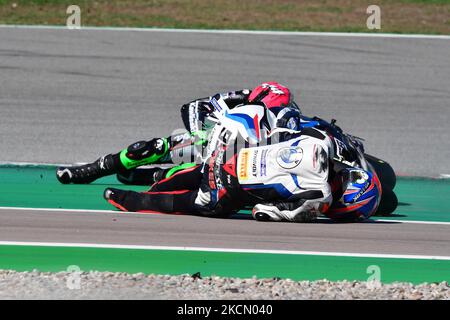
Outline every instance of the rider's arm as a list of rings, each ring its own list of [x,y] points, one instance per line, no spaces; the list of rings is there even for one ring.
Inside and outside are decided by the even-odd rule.
[[[206,116],[213,112],[213,108],[209,102],[211,100],[212,96],[195,100],[183,105],[181,108],[181,113],[182,119],[186,129],[191,133],[195,133],[203,129],[201,125],[205,119]],[[220,94],[223,99],[230,109],[231,109],[241,104],[246,103],[251,92],[250,90],[244,89]]]
[[[221,95],[225,102],[228,106],[231,109],[239,105],[244,104],[248,102],[248,99],[251,93],[251,91],[247,89],[243,89],[243,90],[234,91],[226,93],[222,93]]]
[[[267,219],[265,220],[278,221],[311,222],[320,214],[325,212],[331,204],[332,200],[331,190],[329,187],[321,190],[310,190],[298,195],[295,200],[285,201],[267,204],[257,204],[253,209],[253,214],[255,217],[259,214],[264,216],[265,215]]]
[[[253,210],[253,216],[258,220],[257,213],[263,218],[260,220],[264,220],[281,221],[308,222],[315,219],[318,215],[326,212],[332,203],[332,190],[328,180],[328,176],[330,168],[329,164],[325,165],[329,159],[334,158],[334,148],[329,137],[324,132],[311,128],[307,128],[302,131],[299,137],[311,137],[324,153],[324,157],[325,163],[319,160],[321,169],[310,176],[304,176],[302,180],[306,181],[302,189],[293,196],[286,200],[282,200],[268,204],[266,203],[257,204]],[[307,175],[307,172],[302,173]]]

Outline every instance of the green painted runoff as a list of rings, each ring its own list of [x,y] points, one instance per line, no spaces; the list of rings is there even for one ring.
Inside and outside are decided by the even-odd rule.
[[[104,200],[102,195],[105,188],[109,186],[139,191],[143,191],[149,188],[143,186],[129,186],[120,184],[114,176],[103,178],[89,185],[62,185],[56,180],[54,167],[48,166],[22,167],[12,166],[0,166],[0,207],[19,207],[106,210],[116,210]],[[380,217],[384,219],[450,222],[450,180],[444,179],[399,178],[395,190],[399,200],[399,206],[391,217]]]
[[[102,248],[25,246],[13,246],[5,245],[0,247],[0,269],[12,269],[18,271],[29,271],[34,269],[45,272],[67,271],[68,266],[75,265],[83,271],[93,270],[102,271],[135,273],[142,272],[148,274],[168,274],[172,275],[201,273],[202,276],[213,276],[249,278],[255,276],[259,278],[287,278],[298,281],[303,280],[317,280],[326,279],[331,281],[348,280],[357,280],[364,281],[371,280],[374,275],[379,275],[378,281],[389,283],[397,281],[414,283],[450,281],[450,261],[446,260],[401,259],[397,258],[374,258],[327,256],[253,253],[215,252],[193,251]]]
[[[11,269],[19,271],[29,271],[34,269],[52,272],[67,270],[69,265],[77,265],[83,270],[91,270],[134,273],[139,272],[161,274],[193,274],[200,271],[203,276],[215,275],[247,278],[251,277],[266,278],[278,277],[296,280],[311,280],[326,279],[334,281],[341,280],[370,280],[374,269],[379,268],[382,282],[406,281],[416,283],[450,281],[450,261],[446,260],[354,257],[249,253],[191,251],[90,248],[0,245],[0,269]],[[138,191],[145,190],[148,187],[128,186],[122,185],[113,177],[103,178],[90,185],[61,185],[56,179],[54,166],[32,166],[22,167],[10,165],[0,166],[0,207],[16,207],[109,210],[114,209],[102,197],[104,189],[109,186],[121,187]],[[399,199],[399,206],[394,215],[383,219],[440,221],[450,223],[450,210],[448,206],[450,191],[450,181],[436,179],[400,178],[395,189]]]

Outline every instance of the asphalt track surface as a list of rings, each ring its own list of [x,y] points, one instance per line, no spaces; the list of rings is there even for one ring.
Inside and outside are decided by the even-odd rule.
[[[105,153],[117,151],[134,141],[172,133],[171,129],[182,126],[179,114],[179,106],[189,100],[216,92],[249,87],[266,80],[277,80],[291,87],[306,114],[316,114],[326,119],[335,118],[346,131],[365,138],[368,152],[388,160],[399,174],[430,176],[449,173],[448,161],[450,154],[450,41],[438,39],[358,38],[307,36],[285,36],[142,32],[9,29],[0,28],[0,148],[2,161],[17,161],[63,163],[90,161]],[[450,255],[448,225],[380,223],[360,224],[316,224],[260,223],[249,220],[220,220],[181,216],[145,216],[133,215],[19,211],[9,209],[1,211],[0,241],[24,241],[75,242],[226,247],[407,254]]]
[[[38,242],[88,243],[196,247],[275,250],[314,251],[383,254],[398,254],[436,256],[450,256],[450,234],[448,225],[436,225],[383,222],[377,222],[354,224],[339,224],[323,223],[305,224],[283,223],[267,223],[257,222],[251,219],[211,219],[199,217],[153,214],[148,215],[136,214],[58,212],[16,210],[12,208],[7,210],[1,210],[0,240]]]
[[[193,99],[229,90],[252,87],[264,81],[277,80],[292,89],[305,114],[337,119],[343,129],[366,139],[367,151],[390,162],[398,173],[414,176],[436,176],[450,173],[448,162],[450,153],[450,39],[372,38],[305,36],[148,32],[87,30],[43,30],[0,28],[0,139],[1,161],[14,161],[65,163],[94,161],[101,154],[117,151],[138,140],[169,134],[182,126],[178,106]]]

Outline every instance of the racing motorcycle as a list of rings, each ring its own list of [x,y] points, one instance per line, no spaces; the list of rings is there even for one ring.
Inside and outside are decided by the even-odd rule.
[[[276,144],[277,140],[284,141],[289,140],[289,135],[297,134],[307,128],[316,128],[326,132],[334,144],[335,155],[331,161],[334,173],[344,168],[357,168],[362,169],[376,176],[380,182],[382,191],[376,215],[389,215],[396,209],[398,202],[397,198],[393,190],[396,184],[396,175],[389,163],[369,154],[365,153],[363,139],[346,133],[337,125],[334,119],[329,122],[317,117],[305,117],[299,110],[296,114],[297,118],[291,123],[279,123],[280,119],[276,119],[264,106],[258,104],[241,106],[230,109],[222,98],[218,97],[211,100],[214,111],[205,118],[203,128],[209,128],[208,134],[204,134],[200,143],[191,143],[192,151],[198,159],[200,163],[204,163],[215,151],[233,141],[239,140],[246,145],[258,145],[269,142]],[[140,184],[147,185],[167,177],[177,171],[187,167],[189,163],[185,163],[168,169],[154,168],[140,168],[130,172],[128,177],[119,176],[119,180],[126,184]],[[176,149],[180,147],[176,145],[173,154],[180,153]],[[286,122],[292,121],[292,118],[286,117]],[[341,215],[340,220],[345,220],[345,215]],[[180,150],[186,152],[184,145]]]
[[[363,139],[343,132],[334,119],[330,123],[317,117],[309,118],[302,116],[302,121],[304,121],[304,126],[311,126],[326,131],[332,139],[336,152],[332,161],[335,172],[344,167],[360,168],[376,175],[380,182],[382,191],[379,205],[377,210],[374,215],[387,216],[394,212],[398,204],[398,200],[393,190],[396,184],[396,175],[393,169],[389,163],[379,158],[366,153],[364,149]]]
[[[369,154],[365,153],[363,139],[343,132],[334,119],[330,123],[318,117],[309,118],[298,112],[298,119],[292,120],[292,117],[285,117],[285,121],[293,121],[293,123],[279,123],[280,119],[274,119],[265,107],[258,105],[247,105],[230,109],[222,99],[213,98],[211,102],[215,109],[209,120],[216,122],[209,136],[206,155],[203,161],[207,159],[212,153],[223,145],[240,137],[247,143],[253,145],[258,145],[272,139],[272,143],[279,141],[285,141],[289,139],[289,135],[297,134],[306,128],[315,128],[325,131],[329,136],[334,144],[335,154],[331,161],[333,170],[330,172],[337,172],[345,168],[351,168],[362,169],[374,175],[380,182],[382,191],[377,210],[373,215],[390,215],[396,208],[399,203],[393,190],[396,183],[396,175],[389,163]],[[346,220],[345,211],[340,210],[344,213],[340,215],[339,220]],[[333,203],[331,207],[338,208],[338,204]],[[350,221],[354,217],[347,217]]]

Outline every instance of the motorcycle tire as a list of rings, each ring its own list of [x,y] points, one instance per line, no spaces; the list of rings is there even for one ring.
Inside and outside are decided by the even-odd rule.
[[[372,156],[366,153],[364,156],[366,160],[370,163],[376,172],[379,179],[383,189],[387,189],[394,190],[396,183],[396,175],[393,169],[389,163],[376,157]]]

